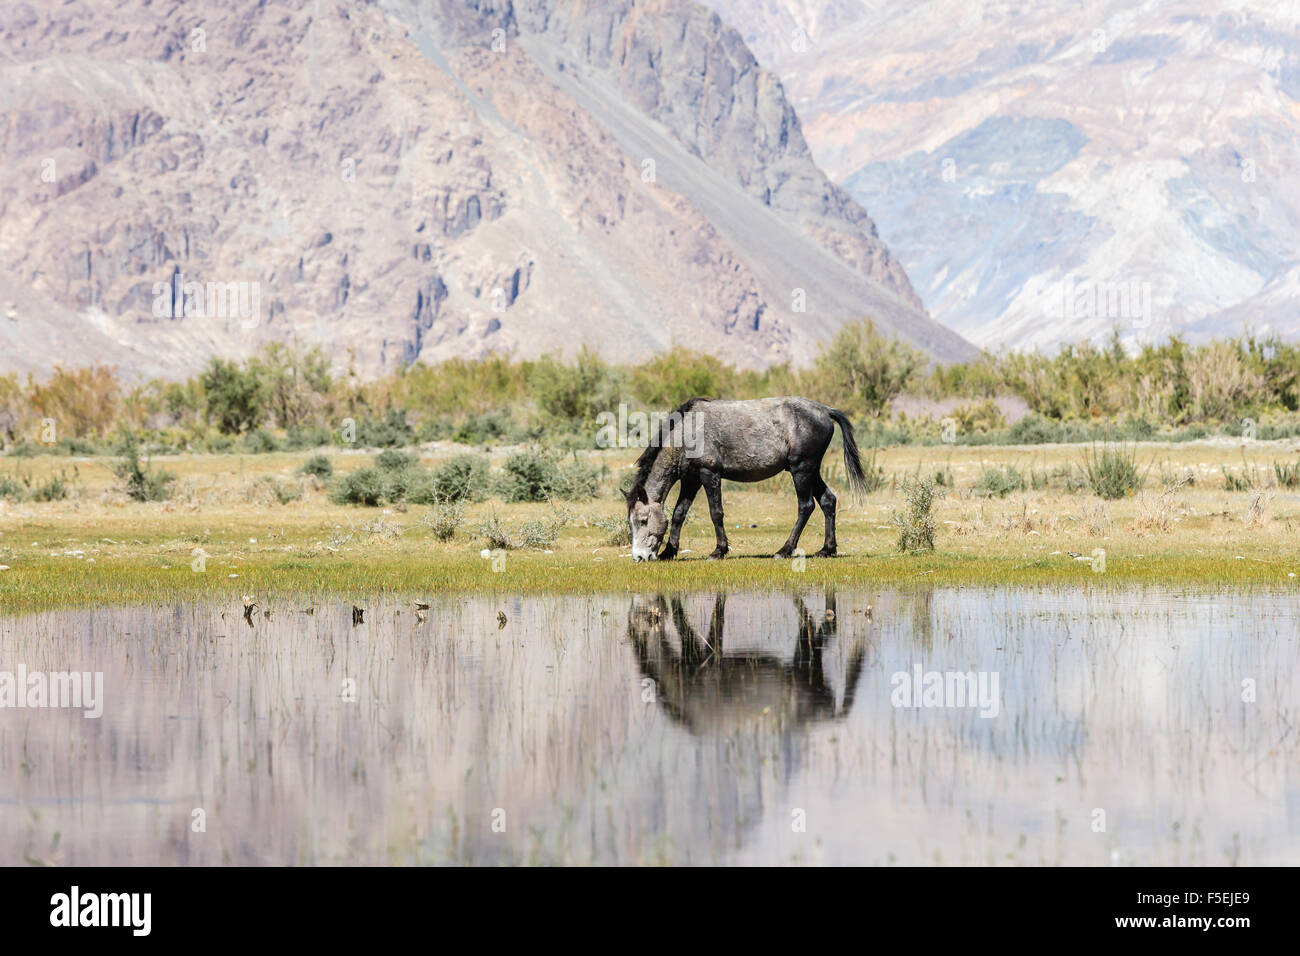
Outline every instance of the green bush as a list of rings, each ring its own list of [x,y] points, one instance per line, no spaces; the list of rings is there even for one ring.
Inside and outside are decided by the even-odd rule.
[[[68,456],[94,456],[97,452],[96,446],[89,441],[79,438],[71,437],[59,439],[55,446],[56,454]]]
[[[375,466],[384,471],[397,471],[407,469],[418,465],[419,461],[418,455],[390,449],[382,452],[375,458]]]
[[[621,371],[609,365],[593,350],[584,346],[570,365],[552,356],[544,356],[534,363],[529,373],[529,384],[541,411],[553,422],[565,428],[576,429],[593,424],[600,412],[616,407],[621,391]]]
[[[836,407],[877,418],[884,416],[891,401],[905,388],[925,365],[925,355],[899,340],[880,334],[869,319],[843,326],[830,343],[823,348],[814,363],[815,379]]]
[[[589,520],[590,524],[606,533],[605,544],[609,546],[630,546],[632,542],[631,529],[628,519],[623,517],[613,517],[601,515],[592,515]]]
[[[492,550],[510,550],[518,547],[493,509],[472,531],[473,537],[483,540]]]
[[[31,494],[32,499],[39,502],[47,502],[66,499],[73,480],[68,478],[66,470],[61,469],[58,475],[53,476],[44,483],[36,487]],[[74,467],[74,479],[78,472]]]
[[[245,499],[250,503],[269,503],[274,502],[282,505],[301,499],[302,495],[301,488],[295,485],[282,482],[273,476],[266,475],[258,478],[249,486],[245,493]]]
[[[986,468],[974,487],[974,493],[979,496],[992,497],[1004,497],[1011,493],[1025,490],[1027,484],[1024,477],[1013,465],[1001,469],[997,468]]]
[[[167,471],[150,467],[149,463],[140,461],[138,443],[133,435],[127,434],[124,439],[123,457],[113,467],[115,475],[124,482],[126,495],[133,500],[144,502],[165,500],[168,495],[168,486],[176,478]]]
[[[1018,421],[1010,429],[1008,435],[1009,442],[1013,444],[1026,444],[1030,445],[1054,443],[1058,441],[1061,433],[1060,426],[1036,414],[1031,413]]]
[[[324,454],[317,454],[308,459],[299,469],[299,474],[306,475],[312,475],[322,480],[326,480],[333,476],[334,469],[331,459]]]
[[[552,494],[557,477],[557,467],[550,458],[538,451],[523,451],[509,457],[504,463],[501,484],[501,495],[507,502],[544,501]]]
[[[550,491],[554,496],[565,500],[580,501],[591,500],[599,494],[602,473],[599,466],[575,458],[561,462],[557,467]]]
[[[0,475],[0,498],[17,503],[25,500],[27,489],[23,482],[11,475]]]
[[[264,429],[259,428],[245,434],[242,439],[241,444],[243,451],[250,454],[262,454],[274,452],[279,449],[279,444],[274,435]]]
[[[240,368],[239,364],[214,357],[200,376],[200,381],[206,401],[206,416],[208,421],[215,423],[222,433],[233,435],[258,426],[266,412],[266,397],[264,385],[256,371],[251,368]]]
[[[562,529],[569,524],[573,514],[566,508],[552,508],[551,514],[545,517],[526,521],[521,525],[515,541],[519,547],[539,550],[551,548],[555,543]]]
[[[207,451],[214,454],[221,454],[230,452],[235,446],[235,439],[230,435],[218,432],[207,437],[203,443]]]
[[[364,447],[388,448],[409,445],[413,436],[406,420],[405,412],[392,408],[383,419],[368,418],[358,422],[356,434],[357,443]]]
[[[451,540],[455,535],[465,517],[465,502],[463,498],[452,500],[435,500],[432,510],[425,518],[423,522],[437,540],[445,542]]]
[[[282,446],[286,450],[295,451],[331,445],[332,440],[331,430],[323,426],[296,426],[287,430]]]
[[[897,547],[900,552],[911,552],[934,549],[934,539],[937,526],[933,511],[935,503],[943,497],[943,492],[939,490],[931,478],[922,479],[909,476],[902,482],[902,491],[907,503],[907,510],[901,513],[895,512],[890,519],[899,532]]]
[[[1105,445],[1099,452],[1096,447],[1084,453],[1083,470],[1087,484],[1098,497],[1112,500],[1122,498],[1140,489],[1144,483],[1144,475],[1140,473],[1136,461],[1136,451],[1130,447]]]
[[[339,479],[331,493],[331,499],[337,503],[373,506],[384,503],[432,504],[441,500],[436,490],[433,475],[419,465],[417,456],[389,449],[376,456],[372,465],[357,470]]]
[[[1273,467],[1278,486],[1290,489],[1300,488],[1300,463],[1274,462]]]
[[[384,473],[373,467],[364,467],[344,475],[339,479],[331,493],[331,500],[338,504],[354,504],[370,506],[376,506],[384,499],[386,487]]]
[[[1225,479],[1225,490],[1232,492],[1252,491],[1258,483],[1258,474],[1256,470],[1250,467],[1243,467],[1240,473],[1234,474],[1226,466],[1222,466]]]
[[[404,467],[386,468],[379,468],[384,481],[384,499],[391,503],[403,501],[414,504],[431,504],[438,500],[433,484],[432,475],[419,465],[412,464]]]
[[[465,499],[472,501],[481,501],[488,497],[490,490],[490,466],[487,457],[466,454],[454,457],[435,469],[432,476],[433,493],[439,500],[454,501]]]

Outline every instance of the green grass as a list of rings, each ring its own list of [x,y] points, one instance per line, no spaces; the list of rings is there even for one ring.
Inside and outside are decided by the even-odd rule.
[[[791,588],[840,581],[868,586],[945,585],[1155,584],[1300,586],[1300,515],[1294,496],[1275,496],[1262,523],[1251,521],[1250,494],[1228,492],[1208,478],[1242,454],[1235,448],[1175,446],[1159,450],[1169,468],[1203,476],[1171,500],[1169,529],[1155,534],[1140,520],[1141,496],[1111,501],[1106,532],[1092,532],[1082,513],[1095,496],[1060,486],[1024,490],[1008,501],[975,494],[985,468],[1023,459],[1023,449],[939,449],[918,461],[916,448],[879,452],[890,470],[916,462],[922,475],[943,467],[952,481],[934,507],[935,551],[898,555],[898,530],[888,518],[908,506],[900,490],[883,489],[856,503],[840,484],[839,558],[789,562],[770,559],[790,529],[796,506],[787,481],[727,489],[723,494],[732,554],[722,563],[703,560],[714,544],[704,496],[698,498],[682,535],[683,555],[673,562],[633,564],[621,539],[626,515],[615,488],[631,460],[609,455],[610,477],[599,499],[570,508],[562,522],[548,503],[469,502],[450,541],[438,540],[436,504],[373,508],[332,504],[325,489],[303,481],[301,498],[268,493],[292,479],[309,454],[259,457],[198,455],[174,459],[176,493],[168,502],[134,502],[119,493],[108,463],[84,463],[68,500],[0,502],[0,604],[5,614],[54,607],[210,599],[236,601],[242,593],[330,593],[342,600],[382,592],[586,593],[599,591]],[[500,572],[479,553],[490,544],[474,534],[493,513],[514,544]],[[33,463],[33,484],[45,482],[70,464],[45,456]],[[1099,546],[1107,552],[1106,571],[1097,575],[1067,552],[1087,554]],[[821,544],[822,520],[815,512],[799,545],[810,554]],[[1078,449],[1043,452],[1044,471],[1077,461]],[[370,456],[339,455],[335,475],[370,466]],[[1271,469],[1278,447],[1252,450]],[[190,569],[201,548],[203,571]]]

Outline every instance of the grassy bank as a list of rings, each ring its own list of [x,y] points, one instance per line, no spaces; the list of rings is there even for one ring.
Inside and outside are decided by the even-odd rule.
[[[1300,491],[1269,481],[1276,463],[1297,460],[1294,442],[1148,444],[1129,446],[1141,474],[1141,488],[1118,500],[1104,500],[1079,483],[1088,446],[897,448],[878,453],[882,488],[856,503],[841,489],[838,559],[787,562],[769,559],[789,531],[795,505],[786,476],[753,486],[730,485],[723,491],[732,556],[720,563],[702,560],[714,543],[704,499],[698,499],[682,535],[683,554],[675,563],[634,565],[624,544],[611,543],[624,514],[615,486],[633,457],[627,450],[602,454],[609,478],[595,500],[561,503],[510,503],[494,499],[465,504],[450,541],[434,534],[436,506],[359,507],[331,501],[332,484],[374,460],[360,453],[333,453],[336,476],[327,483],[298,473],[310,453],[247,456],[203,455],[168,457],[167,466],[176,476],[170,501],[129,501],[109,460],[43,456],[28,463],[34,485],[56,474],[75,474],[65,500],[0,502],[0,604],[6,612],[65,606],[210,598],[237,601],[245,593],[272,607],[306,592],[351,601],[385,590],[416,595],[469,590],[504,593],[645,589],[774,588],[831,582],[877,585],[1107,585],[1136,583],[1296,587],[1300,580]],[[934,552],[898,554],[892,515],[903,510],[903,479],[939,475],[945,495],[936,506],[937,541]],[[500,550],[484,534],[492,523],[516,542],[525,526],[553,524],[558,533],[549,546]],[[426,445],[421,463],[433,467],[464,449]],[[822,520],[816,512],[800,544],[810,553],[820,546]],[[299,494],[285,503],[265,493],[268,477]],[[1234,491],[1236,474],[1253,487]]]

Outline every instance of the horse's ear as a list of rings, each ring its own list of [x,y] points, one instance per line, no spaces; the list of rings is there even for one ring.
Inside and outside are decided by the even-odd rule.
[[[644,502],[649,502],[643,485],[622,491],[629,509],[639,501]]]

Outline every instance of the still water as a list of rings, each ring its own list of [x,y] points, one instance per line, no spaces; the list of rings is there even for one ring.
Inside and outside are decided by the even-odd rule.
[[[870,593],[843,589],[774,593],[446,599],[421,612],[392,596],[361,601],[362,620],[338,597],[273,601],[246,620],[238,603],[66,611],[0,619],[0,675],[102,672],[102,716],[87,719],[84,706],[0,707],[0,863],[7,864],[1061,864],[1293,864],[1300,861],[1300,597],[1289,594],[1217,594],[1147,589],[941,589]]]

